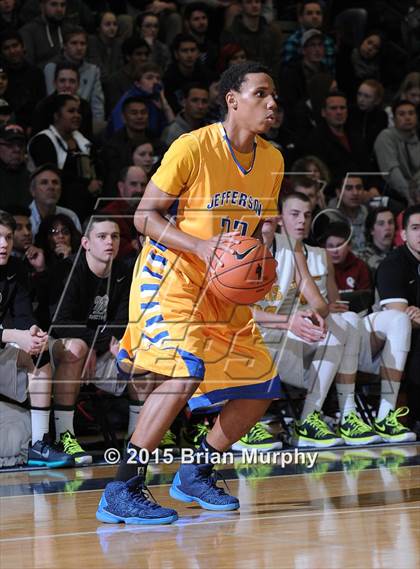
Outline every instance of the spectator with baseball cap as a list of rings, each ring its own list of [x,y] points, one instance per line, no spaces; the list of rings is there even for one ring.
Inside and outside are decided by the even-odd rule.
[[[322,30],[324,25],[324,3],[319,0],[307,0],[297,3],[297,12],[299,27],[296,31],[287,38],[283,45],[282,54],[282,65],[290,65],[292,61],[299,60],[302,56],[302,37],[305,32],[312,29]],[[336,57],[334,40],[329,35],[323,35],[323,42],[325,51],[323,61],[331,74],[335,74],[335,57]]]
[[[10,105],[5,99],[1,98],[0,99],[0,125],[1,127],[5,125],[11,121],[13,117],[13,111]]]
[[[295,112],[297,103],[307,99],[308,95],[308,84],[313,77],[318,74],[327,72],[327,68],[323,62],[325,54],[325,49],[323,40],[324,36],[320,30],[314,28],[305,31],[302,36],[301,42],[302,52],[302,59],[290,63],[290,65],[281,68],[279,75],[279,81],[282,86],[281,93],[289,120]]]
[[[28,206],[30,201],[29,184],[29,174],[25,160],[25,151],[26,139],[24,131],[22,127],[16,124],[8,124],[0,126],[0,209],[7,210],[9,205],[14,204],[24,206]]]

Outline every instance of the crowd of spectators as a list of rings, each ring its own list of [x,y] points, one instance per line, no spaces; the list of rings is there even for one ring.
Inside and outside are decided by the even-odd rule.
[[[207,0],[203,2],[147,0],[0,0],[0,211],[0,256],[0,284],[9,287],[9,263],[20,261],[19,281],[13,292],[0,292],[0,305],[4,332],[23,326],[34,340],[8,340],[32,355],[20,366],[36,376],[37,368],[55,378],[53,392],[43,397],[30,393],[32,435],[2,434],[0,465],[25,461],[15,448],[25,448],[32,436],[33,464],[45,445],[52,396],[57,440],[64,454],[71,447],[81,463],[89,461],[74,436],[73,416],[80,385],[68,389],[68,378],[96,379],[103,388],[118,393],[112,359],[126,319],[130,276],[141,242],[130,220],[135,207],[168,146],[181,135],[224,118],[217,99],[220,74],[228,67],[252,58],[268,66],[277,84],[278,98],[277,122],[265,137],[284,154],[286,175],[281,192],[302,191],[312,200],[313,222],[309,243],[326,246],[335,269],[337,287],[343,295],[368,290],[373,294],[365,309],[372,310],[379,267],[399,245],[420,268],[420,247],[407,246],[406,208],[420,203],[420,72],[420,6],[413,0],[369,2],[323,0],[295,2],[272,0]],[[420,376],[409,370],[406,377],[411,426],[420,420]],[[2,403],[12,415],[15,402],[25,404],[26,394],[18,399],[1,378]],[[420,348],[417,315],[413,317],[412,354],[415,362]],[[49,359],[38,350],[45,330],[54,340]],[[139,410],[138,393],[129,392],[131,427]],[[420,309],[420,277],[416,279],[417,294],[407,293]],[[8,250],[7,231],[14,233],[13,247]],[[24,317],[17,309],[34,308]],[[33,368],[37,353],[42,362]]]

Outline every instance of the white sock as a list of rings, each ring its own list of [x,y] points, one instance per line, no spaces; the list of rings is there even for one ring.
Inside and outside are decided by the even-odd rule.
[[[377,420],[380,421],[384,419],[388,415],[389,411],[395,409],[396,404],[401,383],[399,382],[391,381],[381,378],[381,397]]]
[[[69,431],[74,435],[74,428],[73,424],[74,414],[74,409],[68,410],[55,409],[54,412],[55,425],[56,435],[56,442],[58,442],[62,433]]]
[[[130,403],[129,406],[129,419],[127,431],[128,438],[132,438],[131,437],[135,430],[142,405],[139,403]]]
[[[301,418],[300,420],[303,421],[314,411],[320,411],[321,407],[320,408],[315,397],[314,398],[310,397],[307,396],[305,400],[304,407],[302,411]]]
[[[352,312],[348,312],[340,314],[329,314],[327,321],[328,327],[330,328],[329,322],[332,321],[342,326],[342,321],[346,322],[347,330],[343,354],[339,366],[339,372],[343,374],[356,374],[358,366],[358,360],[360,349],[361,338],[360,331],[361,326],[359,316]]]
[[[301,420],[305,420],[307,416],[316,410],[321,410],[329,390],[337,371],[342,357],[345,335],[345,330],[341,329],[334,320],[328,322],[329,329],[326,338],[318,343],[316,349],[309,367],[305,373],[307,380],[308,389],[302,414]],[[304,359],[306,355],[311,356],[311,351],[313,351],[313,347],[304,345]]]
[[[341,422],[343,422],[346,416],[352,411],[356,411],[355,399],[354,395],[355,391],[355,387],[353,383],[336,383],[336,388],[339,407],[341,415]]]
[[[32,446],[38,441],[42,441],[44,435],[49,432],[49,427],[50,409],[31,409],[31,418],[32,440]]]

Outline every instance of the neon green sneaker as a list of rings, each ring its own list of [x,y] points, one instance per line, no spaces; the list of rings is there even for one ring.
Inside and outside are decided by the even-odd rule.
[[[210,426],[204,422],[188,425],[181,429],[181,446],[189,448],[199,448],[201,442],[206,436],[210,430]]]
[[[262,452],[279,449],[282,449],[282,442],[276,439],[265,427],[261,422],[257,422],[246,435],[245,435],[238,441],[232,445],[232,450],[241,451],[244,449],[255,449]]]
[[[177,444],[176,436],[169,428],[165,433],[159,445],[158,449],[163,452],[168,449],[173,455],[179,454],[179,448]]]
[[[408,442],[417,440],[416,434],[403,425],[398,420],[399,417],[406,416],[409,412],[409,407],[401,407],[393,411],[391,409],[387,415],[383,420],[374,422],[374,428],[377,434],[381,437],[384,442]]]
[[[338,428],[337,432],[347,445],[358,445],[369,444],[381,441],[381,437],[368,425],[352,410],[344,419],[344,421]]]
[[[84,465],[91,464],[93,460],[93,457],[83,449],[76,438],[71,432],[67,430],[63,433],[61,433],[58,443],[58,447],[64,452],[73,457],[76,465]]]
[[[324,448],[343,444],[343,439],[332,432],[328,425],[322,419],[319,411],[314,411],[307,416],[305,420],[301,421],[295,422],[294,427],[294,434],[292,438],[293,444],[298,447],[307,447]]]

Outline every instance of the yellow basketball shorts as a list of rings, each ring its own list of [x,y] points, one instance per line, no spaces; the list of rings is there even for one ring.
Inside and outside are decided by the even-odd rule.
[[[205,270],[194,257],[177,253],[150,239],[146,244],[135,266],[130,295],[129,324],[121,341],[117,361],[120,372],[127,377],[134,377],[141,374],[146,370],[174,378],[197,378],[202,380],[199,388],[189,403],[192,409],[214,405],[232,399],[272,399],[280,396],[280,380],[271,357],[253,320],[250,308],[222,302],[206,290]]]

